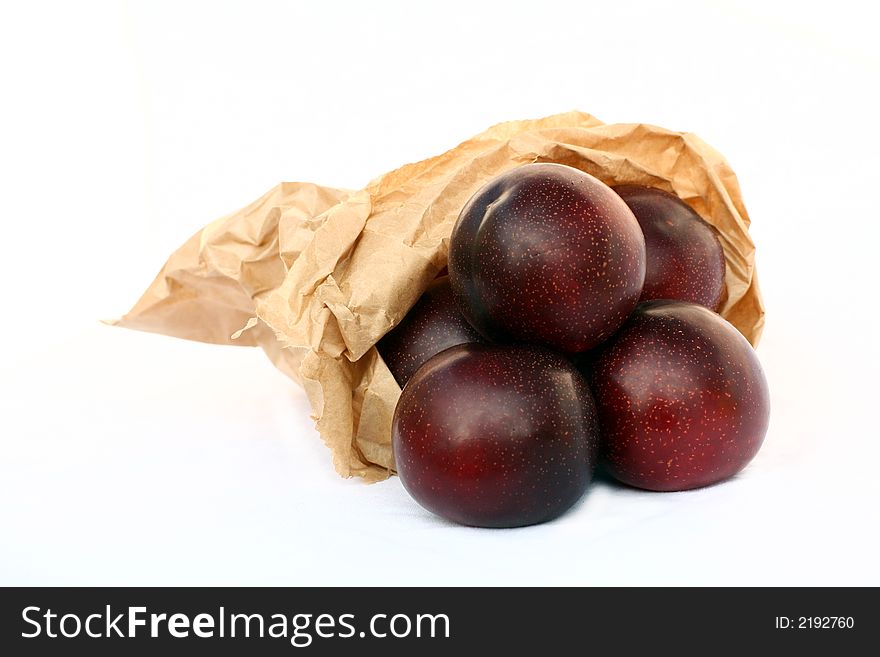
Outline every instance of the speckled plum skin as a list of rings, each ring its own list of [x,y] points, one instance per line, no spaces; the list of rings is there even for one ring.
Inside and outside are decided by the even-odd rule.
[[[623,322],[639,301],[645,273],[645,242],[635,217],[620,197],[601,181],[572,167],[556,164],[527,164],[498,176],[478,191],[465,205],[450,236],[449,268],[451,284],[467,320],[492,341],[536,343],[569,353],[586,351],[609,337]]]
[[[379,341],[377,348],[398,383],[402,388],[422,364],[441,351],[460,344],[485,341],[481,335],[465,320],[456,303],[447,276],[434,280],[399,324]]]
[[[539,347],[465,344],[447,350],[428,361],[405,386],[393,417],[392,442],[398,475],[407,491],[426,509],[454,522],[481,527],[516,527],[544,522],[561,514],[580,498],[590,482],[598,448],[598,422],[594,402],[585,378],[562,356]]]
[[[697,212],[676,196],[660,189],[636,185],[621,185],[613,188],[627,204],[640,224],[646,243],[647,266],[641,300],[671,299],[695,302],[717,311],[723,299],[726,266],[723,250],[715,229],[701,218]]]
[[[762,443],[769,423],[769,400],[766,380],[754,351],[744,337],[723,318],[699,304],[658,299],[641,304],[616,335],[599,349],[591,365],[591,380],[603,434],[603,459],[609,472],[620,481],[639,488],[658,491],[680,491],[709,485],[733,476],[752,460]]]

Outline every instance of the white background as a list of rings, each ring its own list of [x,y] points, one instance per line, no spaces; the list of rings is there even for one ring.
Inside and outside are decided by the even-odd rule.
[[[797,3],[462,2],[226,2],[4,3],[0,12],[0,280],[3,286],[0,326],[0,584],[878,584],[878,322],[877,289],[880,50],[869,2]],[[282,179],[357,188],[386,170],[439,153],[498,121],[540,116],[576,108],[610,122],[642,121],[695,132],[726,155],[738,174],[752,222],[768,318],[759,353],[771,385],[773,412],[765,447],[746,472],[726,484],[686,494],[648,494],[601,482],[565,517],[543,526],[503,532],[454,527],[421,511],[395,479],[371,486],[338,478],[310,421],[306,398],[256,350],[209,346],[102,326],[96,320],[121,314],[137,299],[170,252],[202,225],[253,200]]]

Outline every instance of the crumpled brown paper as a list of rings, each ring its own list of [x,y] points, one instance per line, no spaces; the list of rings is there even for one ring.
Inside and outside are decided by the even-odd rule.
[[[748,234],[749,221],[735,175],[722,156],[696,136],[641,124],[604,124],[586,113],[570,112],[541,119],[501,123],[437,157],[404,166],[373,180],[364,190],[350,191],[302,183],[282,183],[247,207],[210,224],[178,249],[134,308],[114,324],[206,342],[262,347],[277,367],[303,385],[311,402],[318,431],[332,452],[335,467],[342,476],[358,475],[373,482],[393,473],[390,422],[400,390],[374,346],[382,335],[397,324],[446,262],[449,236],[462,206],[477,189],[494,176],[525,163],[545,160],[574,166],[610,184],[643,183],[675,193],[718,229],[727,260],[727,294],[721,313],[755,345],[763,328],[764,310],[755,275],[754,246]]]

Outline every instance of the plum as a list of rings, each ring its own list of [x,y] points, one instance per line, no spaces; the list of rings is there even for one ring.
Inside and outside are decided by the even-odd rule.
[[[689,301],[717,310],[720,306],[725,288],[725,258],[716,230],[702,219],[698,213],[676,196],[663,190],[637,185],[621,185],[613,188],[627,204],[640,224],[645,239],[647,260],[645,280],[641,300],[670,299]]]
[[[765,436],[769,418],[769,400],[766,379],[751,345],[732,325],[703,305],[671,300],[656,300],[642,303],[613,338],[600,347],[591,362],[589,374],[597,406],[603,438],[602,458],[609,473],[630,486],[657,491],[685,490],[713,484],[736,474],[755,456]]]
[[[380,340],[376,347],[399,385],[403,387],[418,368],[433,356],[450,347],[469,342],[482,342],[483,338],[463,317],[453,297],[448,276],[434,280],[400,323]]]
[[[449,271],[452,288],[467,320],[492,341],[536,343],[569,353],[582,352],[599,344],[616,330],[636,306],[641,293],[645,272],[645,244],[639,224],[623,200],[601,181],[574,168],[558,164],[543,163],[524,165],[498,176],[475,193],[462,210],[450,236]]]
[[[392,442],[398,476],[411,496],[425,508],[449,520],[473,526],[510,527],[540,523],[560,515],[580,498],[590,482],[597,455],[598,423],[594,402],[585,378],[562,355],[534,346],[508,346],[471,343],[445,350],[422,366],[403,390],[393,417]]]

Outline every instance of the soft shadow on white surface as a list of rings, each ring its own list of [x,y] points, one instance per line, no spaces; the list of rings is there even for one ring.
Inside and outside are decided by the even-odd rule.
[[[1,410],[6,429],[0,474],[1,580],[5,584],[608,584],[631,583],[700,584],[859,583],[876,576],[862,567],[876,545],[875,529],[864,523],[868,489],[806,450],[792,459],[781,435],[799,426],[780,412],[764,452],[744,473],[725,484],[686,493],[652,494],[621,486],[600,475],[584,500],[563,517],[545,525],[512,530],[483,530],[454,526],[430,515],[410,500],[396,479],[370,486],[340,479],[332,470],[328,453],[312,426],[304,393],[272,368],[258,349],[208,346],[96,325],[17,365],[14,376],[5,378]],[[847,559],[824,564],[845,549]]]

